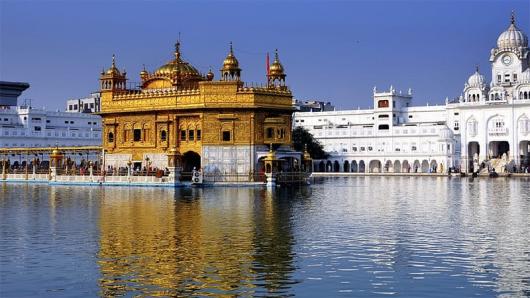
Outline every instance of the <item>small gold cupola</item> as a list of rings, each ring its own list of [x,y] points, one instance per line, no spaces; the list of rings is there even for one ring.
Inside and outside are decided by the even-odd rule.
[[[115,55],[112,55],[112,63],[110,68],[102,72],[100,78],[100,86],[102,91],[119,90],[126,90],[126,71],[120,72],[116,65]]]
[[[223,65],[220,71],[221,71],[221,80],[224,81],[240,81],[240,78],[241,70],[239,67],[239,63],[233,52],[233,49],[232,42],[230,42],[230,48],[229,53],[225,59],[223,63]]]
[[[285,81],[286,75],[284,71],[284,68],[279,59],[278,51],[276,48],[275,53],[275,58],[273,62],[269,67],[267,78],[268,78],[268,86],[271,87],[277,87],[284,88],[285,86]]]

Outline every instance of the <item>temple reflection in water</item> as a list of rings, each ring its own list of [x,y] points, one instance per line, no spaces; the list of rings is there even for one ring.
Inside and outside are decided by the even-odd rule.
[[[99,265],[101,272],[100,286],[102,295],[109,296],[128,294],[142,294],[152,296],[209,295],[233,295],[253,293],[264,295],[281,295],[292,281],[291,274],[294,270],[292,249],[293,237],[289,220],[291,215],[290,206],[286,199],[272,199],[277,195],[264,189],[244,189],[220,188],[205,192],[201,189],[176,189],[173,197],[163,198],[167,190],[143,189],[126,190],[109,188],[104,190],[99,219],[100,235]]]

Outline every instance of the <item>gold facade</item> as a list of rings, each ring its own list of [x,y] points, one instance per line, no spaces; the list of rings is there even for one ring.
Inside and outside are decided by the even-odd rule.
[[[241,70],[231,47],[221,69],[221,80],[215,80],[212,72],[202,76],[193,66],[181,59],[180,43],[176,44],[175,59],[151,73],[144,69],[140,74],[141,82],[140,89],[126,89],[127,74],[119,71],[113,58],[112,66],[100,75],[101,89],[101,113],[104,123],[104,135],[103,146],[108,154],[128,154],[133,161],[141,161],[146,154],[165,154],[173,147],[182,154],[194,152],[201,156],[204,146],[268,145],[273,144],[291,146],[291,115],[293,110],[292,95],[285,85],[285,73],[277,73],[279,62],[277,57],[271,66],[274,70],[273,76],[269,75],[267,84],[263,87],[247,87],[240,79]]]

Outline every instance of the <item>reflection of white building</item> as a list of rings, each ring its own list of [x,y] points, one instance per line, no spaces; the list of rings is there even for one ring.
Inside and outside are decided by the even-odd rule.
[[[101,145],[101,117],[97,115],[78,113],[72,113],[46,110],[32,107],[28,105],[16,106],[16,97],[30,85],[23,83],[1,82],[0,87],[0,132],[0,148],[26,147],[27,148],[36,147],[67,146],[97,146]],[[18,93],[8,99],[4,98],[5,90],[11,90],[18,87]]]
[[[447,170],[447,167],[458,167],[466,171],[470,171],[483,161],[490,160],[498,170],[506,163],[518,164],[529,164],[530,130],[530,62],[528,39],[524,33],[516,27],[514,16],[508,29],[499,36],[496,47],[491,51],[492,73],[493,80],[489,85],[478,70],[470,76],[459,99],[440,106],[423,106],[415,107],[411,106],[412,92],[402,93],[391,87],[389,91],[379,92],[374,88],[374,109],[310,113],[299,112],[294,115],[294,125],[306,127],[322,144],[331,155],[327,161],[316,161],[315,170],[320,171],[376,172],[384,171],[393,172],[422,172]]]

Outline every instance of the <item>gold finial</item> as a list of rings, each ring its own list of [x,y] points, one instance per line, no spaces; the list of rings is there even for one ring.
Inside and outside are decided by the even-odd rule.
[[[278,61],[279,63],[278,49],[275,49],[275,61]]]
[[[115,64],[115,56],[113,53],[112,58],[112,67],[115,68],[116,67]]]
[[[515,25],[515,12],[516,11],[512,10],[511,15],[511,24],[514,25]]]
[[[177,41],[175,45],[175,55],[176,59],[180,59],[180,36],[178,41],[177,39]]]
[[[233,45],[231,40],[230,43],[230,54],[233,55]]]

